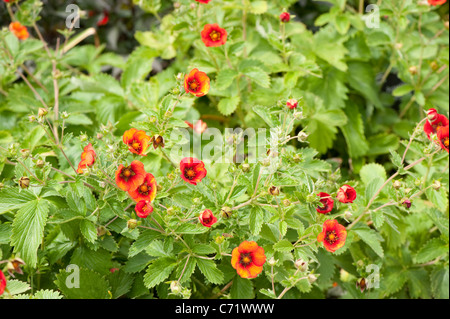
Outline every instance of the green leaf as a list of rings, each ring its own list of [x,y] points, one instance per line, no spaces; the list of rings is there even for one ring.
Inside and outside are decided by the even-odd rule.
[[[97,239],[97,230],[94,224],[94,223],[91,222],[87,220],[82,220],[80,223],[80,229],[82,234],[85,238],[87,240],[92,243],[94,243]]]
[[[194,224],[186,223],[182,223],[175,231],[176,233],[183,234],[199,234],[207,232],[210,229],[204,226],[199,223],[195,225]]]
[[[50,300],[62,299],[63,297],[60,293],[60,292],[52,290],[43,290],[43,289],[38,291],[34,294],[33,299],[52,299]]]
[[[233,283],[230,292],[232,300],[233,299],[253,299],[255,296],[253,290],[253,286],[251,280],[247,279],[244,279],[239,276],[235,276],[233,280]]]
[[[414,87],[412,85],[408,84],[404,84],[395,88],[393,92],[392,91],[393,96],[398,97],[403,96],[407,94],[413,90],[414,90]]]
[[[152,288],[164,281],[170,275],[177,264],[173,258],[163,257],[165,258],[160,258],[155,261],[147,268],[146,273],[144,277],[144,283],[147,288]]]
[[[222,272],[218,269],[214,261],[198,258],[196,258],[197,264],[200,270],[207,280],[213,284],[220,284],[224,281],[224,276]]]
[[[216,252],[216,250],[212,247],[209,245],[201,244],[197,244],[193,247],[192,251],[197,254],[203,255],[212,254]]]
[[[9,280],[8,279],[6,288],[12,296],[13,295],[21,294],[31,289],[30,285],[26,282],[24,282],[17,280]]]
[[[448,264],[446,267],[438,268],[434,269],[431,275],[431,286],[432,292],[434,297],[440,299],[449,299],[449,269]]]
[[[250,230],[253,235],[258,235],[261,230],[264,220],[264,213],[260,207],[259,206],[255,206],[251,209],[249,218],[250,220]]]
[[[360,239],[364,241],[376,254],[382,258],[384,257],[384,252],[380,242],[379,235],[377,232],[367,227],[357,226],[352,229],[353,233],[354,231],[360,238]]]
[[[375,75],[372,66],[368,63],[356,61],[348,63],[348,79],[351,86],[365,97],[377,107],[382,109],[383,105],[381,101],[378,87],[375,81]]]
[[[230,115],[234,113],[240,102],[240,97],[238,96],[233,96],[235,97],[227,98],[222,98],[218,104],[218,108],[221,113],[226,116]]]
[[[246,68],[242,70],[242,73],[259,85],[264,88],[269,88],[270,86],[270,76],[264,71],[259,67],[255,66],[251,66]]]
[[[254,1],[250,3],[250,11],[252,14],[256,14],[259,15],[267,12],[268,8],[268,6],[267,1]]]
[[[425,263],[430,261],[438,257],[445,256],[443,255],[448,255],[449,251],[449,245],[438,238],[434,238],[430,240],[420,249],[415,258],[416,263]]]
[[[158,232],[151,230],[146,230],[141,233],[137,239],[131,246],[129,250],[128,255],[129,258],[133,257],[137,255],[149,246],[153,241],[161,236],[162,235]]]
[[[348,121],[341,129],[347,142],[349,155],[353,158],[357,158],[365,155],[369,147],[364,132],[364,125],[358,106],[354,103],[347,103],[345,111]]]
[[[377,163],[371,163],[363,166],[360,171],[360,175],[361,179],[366,186],[369,185],[372,180],[378,177],[379,177],[384,181],[382,182],[386,181],[387,177],[386,171],[384,167]]]
[[[4,187],[6,188],[0,190],[0,215],[11,210],[18,209],[25,205],[27,203],[37,198],[36,197],[35,194],[28,190],[24,190],[20,191],[16,188],[8,188]]]
[[[284,252],[288,252],[294,249],[294,247],[292,243],[286,239],[282,239],[282,240],[278,242],[273,246],[275,250]]]
[[[216,87],[222,91],[226,90],[229,86],[230,87],[233,82],[238,74],[238,72],[232,69],[224,69],[219,72],[216,79]]]
[[[384,181],[382,177],[374,177],[367,186],[365,192],[365,197],[367,201],[368,202],[376,193],[381,187],[383,185]]]
[[[62,269],[56,277],[55,283],[66,298],[71,299],[109,299],[110,286],[106,279],[99,274],[89,269],[79,268],[79,288],[72,286],[76,281],[75,271],[68,272]]]
[[[25,204],[17,213],[14,220],[12,229],[11,244],[14,248],[14,252],[19,252],[23,260],[31,267],[35,267],[37,262],[37,251],[42,241],[42,238],[44,234],[44,228],[46,224],[49,210],[48,202],[44,200],[40,200],[36,199]]]

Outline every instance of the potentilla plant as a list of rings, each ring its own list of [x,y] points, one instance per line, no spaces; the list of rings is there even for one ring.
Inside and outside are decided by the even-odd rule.
[[[97,32],[90,28],[73,37],[74,22],[53,47],[46,41],[36,23],[43,5],[39,0],[5,1],[11,23],[0,32],[0,122],[13,121],[0,130],[0,298],[307,298],[341,297],[364,298],[448,298],[448,184],[449,120],[442,107],[442,91],[448,80],[448,68],[439,43],[434,53],[425,52],[425,47],[447,32],[445,27],[420,46],[402,52],[399,35],[407,26],[397,25],[395,38],[389,38],[391,20],[383,23],[386,35],[377,34],[373,57],[368,43],[376,31],[364,26],[360,14],[347,1],[334,1],[330,11],[316,19],[317,26],[325,26],[314,35],[287,10],[295,1],[252,1],[186,0],[173,2],[173,11],[161,18],[159,13],[167,7],[159,1],[135,1],[157,18],[159,29],[135,34],[141,44],[126,61],[110,53],[102,53],[103,48],[79,44]],[[420,66],[405,81],[392,95],[379,93],[370,61],[381,60],[382,50],[396,50],[387,62],[387,74],[380,79],[381,86],[395,66],[403,81],[406,65],[419,53]],[[385,9],[387,18],[414,16],[422,39],[426,22],[436,21],[432,6],[403,1],[400,11]],[[402,105],[399,118],[416,111],[406,122],[395,122],[393,132],[378,132],[390,122],[371,118],[392,116],[385,108],[395,95]],[[147,79],[156,58],[176,60],[168,69]],[[349,154],[336,158],[329,154],[339,128],[343,133],[340,146]],[[438,68],[421,64],[439,55]],[[309,42],[311,48],[300,48]]]

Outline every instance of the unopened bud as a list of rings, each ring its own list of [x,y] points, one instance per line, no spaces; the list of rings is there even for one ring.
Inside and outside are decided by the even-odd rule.
[[[245,173],[249,172],[250,168],[250,165],[246,163],[242,164],[242,171]]]
[[[346,220],[350,219],[353,215],[350,211],[345,211],[344,214],[344,219],[346,219]]]
[[[303,119],[303,112],[299,111],[301,112],[295,112],[293,115],[296,120],[300,120]]]
[[[278,261],[273,258],[275,257],[271,257],[267,262],[269,266],[275,266],[277,262]]]
[[[87,141],[88,137],[87,135],[83,134],[80,136],[80,141],[84,142]]]
[[[263,158],[265,159],[261,160],[261,165],[265,167],[271,166],[270,165],[270,159],[268,158]]]
[[[43,168],[45,164],[45,162],[43,160],[39,159],[36,161],[36,167],[41,168]]]
[[[30,154],[30,150],[28,149],[21,149],[20,151],[21,155],[24,159],[28,158],[28,157]]]
[[[18,182],[19,182],[19,186],[23,189],[27,189],[29,187],[30,183],[30,179],[28,177],[24,176],[20,178]]]
[[[275,186],[271,186],[268,190],[269,194],[270,194],[274,196],[278,196],[280,194],[280,190],[279,188]]]
[[[401,203],[404,207],[408,209],[410,208],[412,204],[410,200],[408,199],[402,199]]]
[[[104,136],[102,133],[97,133],[97,139],[101,140]]]
[[[302,157],[300,156],[302,155],[296,154],[293,156],[293,160],[296,164],[297,163],[301,162]]]
[[[226,219],[230,218],[232,214],[232,209],[230,208],[231,207],[225,206],[221,208],[221,216]]]
[[[194,198],[193,201],[193,203],[197,205],[201,203],[201,199],[199,198]]]
[[[64,119],[68,119],[69,118],[69,114],[65,111],[61,113],[61,118]]]
[[[183,74],[182,73],[178,73],[176,77],[177,80],[179,81],[183,80]]]
[[[304,132],[302,131],[298,133],[297,137],[299,142],[303,142],[307,141],[308,136],[309,135]]]
[[[35,121],[36,121],[36,117],[33,115],[29,116],[28,118],[31,123]]]
[[[100,237],[101,237],[107,233],[107,231],[106,227],[102,226],[98,226],[100,227],[97,227],[97,236]]]
[[[48,111],[44,108],[39,108],[38,112],[38,116],[42,118],[43,117],[47,115],[48,113]]]
[[[308,280],[311,284],[315,282],[317,279],[317,277],[313,274],[309,274],[308,276]]]
[[[435,190],[439,190],[441,188],[441,184],[440,181],[436,180],[435,180],[432,185],[432,188]]]
[[[361,278],[357,280],[356,284],[356,288],[359,288],[363,293],[366,288],[367,288],[367,284],[365,278]]]
[[[308,203],[312,203],[316,201],[315,200],[317,199],[317,196],[313,194],[308,194],[306,198],[306,200]]]
[[[4,186],[4,184],[0,182],[0,191]]]
[[[403,44],[401,43],[397,43],[394,45],[395,49],[400,50],[403,46]]]
[[[410,66],[408,70],[411,75],[416,75],[418,71],[417,67],[415,66]]]
[[[296,260],[294,264],[296,268],[300,270],[302,272],[306,272],[308,269],[308,263],[302,259],[297,259],[299,260]]]
[[[449,29],[449,21],[448,20],[444,22],[444,26],[448,31]]]
[[[127,225],[128,229],[131,229],[132,230],[136,228],[137,226],[137,220],[133,219],[129,219],[131,220],[128,220]]]
[[[437,62],[436,61],[432,61],[430,64],[431,69],[434,71],[435,71],[439,69],[439,66]]]
[[[396,189],[400,189],[402,185],[402,184],[399,180],[395,180],[393,183],[393,188]]]
[[[297,108],[298,106],[298,100],[294,99],[289,99],[286,104],[288,108],[292,110],[293,109]]]
[[[177,95],[181,92],[180,91],[179,87],[175,87],[172,89],[172,93],[175,95]]]
[[[170,207],[166,209],[168,210],[166,211],[168,215],[172,215],[176,212],[175,211],[174,207]]]
[[[283,201],[283,205],[287,207],[288,207],[292,204],[291,203],[288,199],[286,199]]]
[[[217,236],[215,239],[216,244],[220,245],[221,244],[224,242],[225,238],[224,236]]]
[[[170,288],[172,293],[177,295],[181,293],[182,292],[182,288],[179,282],[177,281],[172,281],[170,285]]]

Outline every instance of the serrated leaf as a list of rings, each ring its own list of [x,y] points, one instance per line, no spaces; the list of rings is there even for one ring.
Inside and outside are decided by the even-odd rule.
[[[238,96],[233,96],[235,97],[227,98],[222,98],[218,104],[218,108],[221,113],[226,116],[230,115],[234,113],[240,102],[240,97]]]
[[[17,213],[14,220],[12,228],[11,245],[14,246],[14,252],[20,253],[22,259],[31,267],[35,267],[37,262],[37,250],[41,243],[44,232],[44,228],[46,224],[49,210],[48,202],[44,200],[40,200],[36,199],[25,204]]]
[[[233,283],[230,292],[232,300],[233,299],[252,299],[256,296],[254,296],[253,287],[251,280],[247,279],[244,279],[239,276],[235,276],[233,280]]]
[[[384,167],[377,163],[371,163],[363,166],[360,171],[360,175],[361,179],[366,186],[375,178],[380,177],[383,181],[384,182],[387,178],[386,171]]]
[[[79,289],[74,286],[76,279],[75,272],[67,272],[63,269],[60,273],[56,275],[56,279],[55,283],[66,298],[71,299],[109,299],[110,297],[109,293],[110,289],[109,284],[105,278],[99,274],[89,269],[79,268]]]
[[[380,242],[379,235],[378,233],[371,229],[367,227],[358,227],[353,227],[352,231],[356,233],[360,238],[362,240],[370,247],[371,247],[374,252],[382,258],[384,257],[384,252]]]
[[[294,247],[292,243],[286,239],[282,239],[282,240],[278,242],[273,246],[275,250],[284,252],[288,252],[294,249]]]
[[[224,276],[222,272],[218,269],[214,261],[198,258],[196,258],[197,263],[198,267],[207,280],[213,284],[220,284],[224,281]]]
[[[222,91],[226,90],[229,86],[230,87],[233,82],[238,74],[236,70],[230,69],[224,69],[219,72],[216,79],[216,86]]]
[[[430,261],[438,257],[445,255],[449,253],[449,245],[438,238],[434,238],[430,240],[420,249],[415,258],[416,263],[425,263]]]
[[[82,234],[85,238],[87,240],[92,243],[94,243],[97,239],[97,230],[94,224],[91,222],[87,220],[82,220],[80,223],[80,229]]]
[[[177,264],[175,260],[171,258],[165,257],[158,259],[154,262],[147,268],[146,273],[144,277],[144,283],[147,288],[152,288],[164,281],[170,275]]]
[[[242,70],[242,73],[259,85],[264,88],[269,88],[270,86],[270,76],[264,71],[259,67],[255,66],[251,66],[246,68]]]

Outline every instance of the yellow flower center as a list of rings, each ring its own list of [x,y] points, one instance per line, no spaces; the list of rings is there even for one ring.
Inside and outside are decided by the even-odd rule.
[[[131,171],[129,169],[125,169],[122,174],[124,177],[129,177],[131,175]]]
[[[147,185],[141,185],[140,188],[140,192],[143,193],[147,192],[148,190],[148,189]]]
[[[140,143],[139,143],[135,141],[135,142],[132,143],[132,148],[136,150],[139,150],[140,148]]]
[[[448,137],[444,139],[443,144],[447,147],[449,147],[449,138]]]
[[[195,91],[199,88],[199,84],[196,80],[192,80],[194,81],[189,82],[189,88],[194,91]]]
[[[336,234],[334,230],[330,232],[327,232],[326,235],[326,239],[328,243],[333,244],[340,238],[336,235]]]
[[[189,169],[185,172],[185,176],[190,179],[194,177],[195,175],[195,171],[191,169]]]
[[[210,33],[210,37],[212,41],[219,41],[221,38],[221,34],[218,32],[214,30]]]

